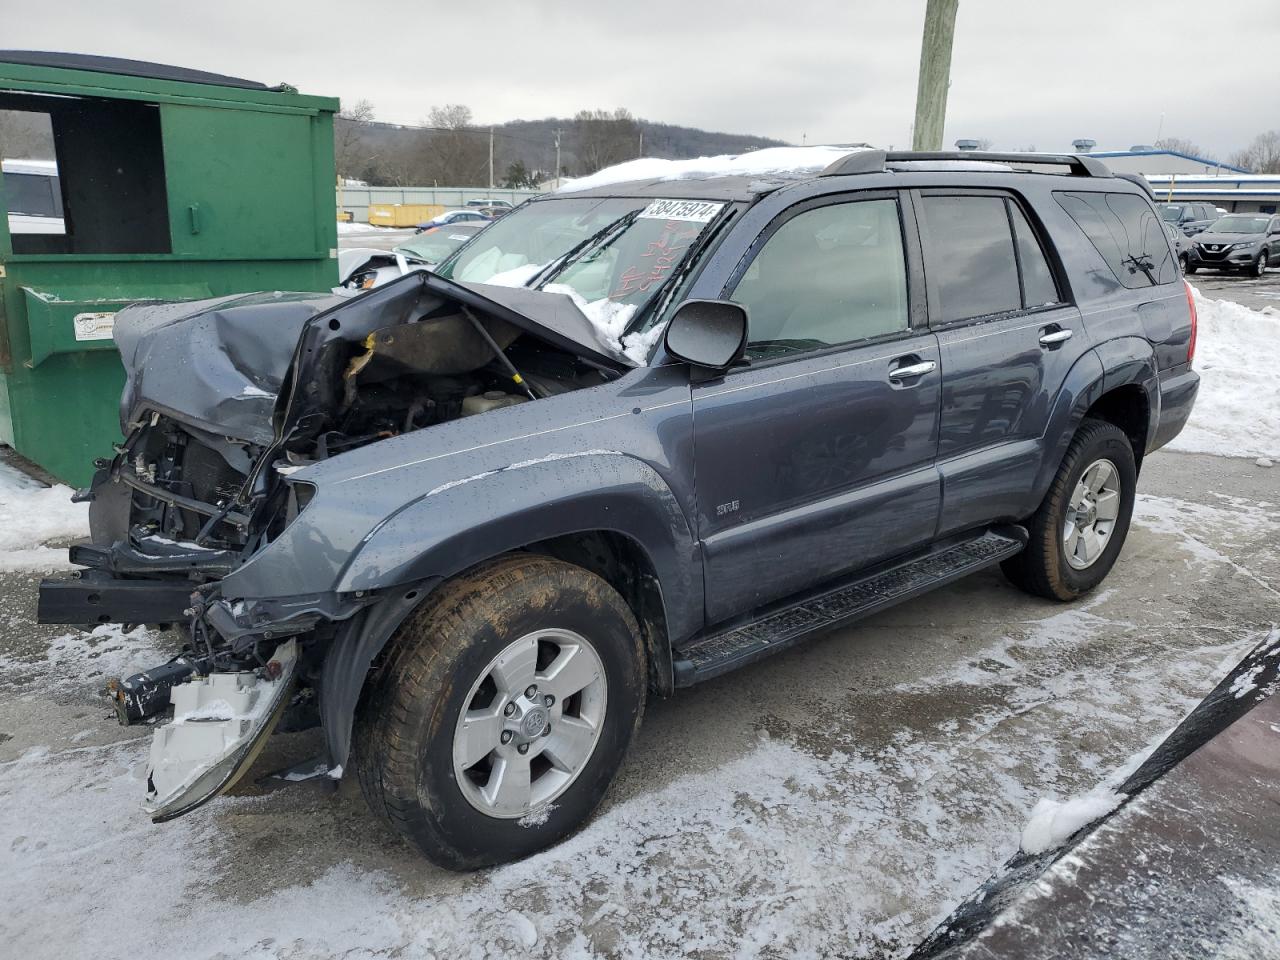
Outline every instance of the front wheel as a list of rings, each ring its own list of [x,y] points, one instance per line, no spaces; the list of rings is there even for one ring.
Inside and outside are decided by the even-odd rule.
[[[1193,272],[1194,268],[1191,268],[1189,264],[1189,259],[1186,253],[1178,255],[1179,266],[1184,275]]]
[[[353,749],[362,788],[370,805],[435,863],[451,869],[471,869],[522,858],[564,838],[582,825],[602,799],[621,762],[643,712],[647,685],[643,647],[635,619],[620,595],[601,578],[570,564],[537,555],[514,555],[489,563],[439,588],[390,640],[362,700]]]
[[[1068,602],[1093,589],[1106,577],[1119,555],[1130,525],[1136,488],[1136,463],[1129,439],[1116,425],[1103,421],[1086,418],[1073,439],[1042,504],[1028,522],[1029,542],[1024,551],[1001,564],[1006,576],[1020,589],[1047,598]]]
[[[1190,263],[1189,260],[1184,260],[1185,263],[1184,270],[1185,275],[1193,275],[1198,271],[1198,266]]]
[[[1265,248],[1259,254],[1257,261],[1253,265],[1250,271],[1252,276],[1257,277],[1262,277],[1266,272],[1266,268],[1268,260],[1268,253]]]

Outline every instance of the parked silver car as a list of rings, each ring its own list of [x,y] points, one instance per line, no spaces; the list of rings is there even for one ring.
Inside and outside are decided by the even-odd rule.
[[[1224,271],[1241,271],[1256,277],[1262,276],[1268,266],[1280,263],[1280,215],[1260,214],[1230,214],[1219,219],[1194,238],[1193,247],[1185,272],[1194,273],[1199,267],[1211,267]]]

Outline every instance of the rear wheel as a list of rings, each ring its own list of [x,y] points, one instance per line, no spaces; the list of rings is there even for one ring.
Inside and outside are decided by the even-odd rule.
[[[1128,438],[1118,427],[1105,421],[1086,419],[1075,435],[1042,504],[1028,523],[1030,536],[1026,550],[1001,564],[1006,576],[1018,587],[1036,595],[1063,601],[1073,600],[1097,586],[1108,574],[1119,555],[1130,525],[1136,486],[1136,461]]]
[[[516,555],[492,562],[438,589],[392,639],[372,677],[358,715],[353,749],[361,784],[370,806],[435,862],[451,869],[468,869],[519,859],[560,840],[582,825],[603,797],[620,764],[643,712],[647,684],[643,648],[634,617],[619,594],[600,578],[571,564],[535,555]]]

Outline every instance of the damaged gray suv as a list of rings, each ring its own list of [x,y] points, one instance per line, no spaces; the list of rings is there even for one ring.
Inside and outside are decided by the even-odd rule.
[[[174,660],[113,685],[122,722],[156,721],[144,807],[160,822],[216,797],[242,774],[273,730],[320,722],[325,752],[290,777],[357,775],[370,806],[435,862],[461,870],[522,857],[570,834],[601,801],[639,724],[647,698],[706,680],[996,563],[1028,592],[1068,602],[1095,587],[1110,571],[1126,538],[1142,459],[1180,431],[1196,396],[1194,304],[1151,198],[1089,157],[1006,155],[892,154],[863,150],[807,173],[614,183],[532,200],[479,234],[432,273],[413,273],[356,297],[268,293],[122,310],[114,331],[128,376],[120,411],[125,439],[88,488],[93,542],[71,548],[81,573],[41,584],[42,622],[171,624],[182,648]]]

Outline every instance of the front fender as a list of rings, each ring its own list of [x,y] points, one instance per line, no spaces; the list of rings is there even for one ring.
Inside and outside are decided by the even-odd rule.
[[[586,531],[610,531],[630,538],[647,554],[659,578],[670,637],[680,639],[699,629],[702,606],[702,578],[696,543],[688,522],[671,490],[651,466],[631,456],[606,450],[590,450],[525,461],[444,483],[403,507],[374,530],[343,569],[336,589],[342,592],[367,591],[453,575],[491,557],[549,538]]]

